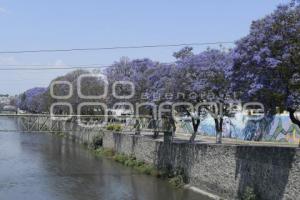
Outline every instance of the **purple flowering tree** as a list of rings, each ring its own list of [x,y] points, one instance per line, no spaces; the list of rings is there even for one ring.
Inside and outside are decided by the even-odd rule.
[[[78,80],[81,75],[88,75],[88,77],[82,77],[80,84],[80,90],[83,95],[88,96],[95,96],[103,94],[104,88],[104,83],[101,78],[95,77],[98,73],[98,72],[93,73],[89,71],[85,70],[76,70],[63,75],[56,78],[51,81],[65,81],[69,82],[72,86],[73,90],[71,97],[65,100],[61,100],[54,98],[50,93],[50,88],[51,84],[49,85],[45,94],[44,93],[44,98],[45,106],[48,112],[52,104],[56,102],[62,102],[62,101],[70,103],[72,107],[74,113],[77,113],[77,109],[79,104],[85,102],[105,102],[107,99],[88,99],[80,98],[78,94],[77,89]],[[53,91],[56,96],[64,96],[70,94],[70,87],[66,84],[54,84]],[[56,106],[54,112],[58,114],[62,114],[64,113],[68,114],[70,113],[69,109],[65,106]],[[81,114],[94,114],[94,110],[91,106],[87,106],[82,108]]]
[[[17,105],[19,109],[25,110],[32,113],[42,113],[40,112],[44,111],[44,106],[43,96],[46,91],[46,88],[36,87],[26,91],[22,94],[19,97],[17,101]]]
[[[135,94],[133,98],[126,100],[134,104],[136,103],[150,100],[150,97],[146,99],[146,98],[143,99],[144,94],[151,91],[150,89],[153,83],[150,79],[155,72],[159,69],[159,63],[146,58],[144,59],[129,60],[128,58],[123,58],[118,62],[114,63],[111,67],[108,68],[106,72],[109,82],[109,83],[112,88],[113,83],[117,81],[129,81],[133,83],[135,87]],[[131,93],[131,89],[126,85],[118,85],[118,87],[116,88],[118,95],[127,95]],[[115,102],[120,102],[120,99],[115,99],[111,94],[109,98],[109,103],[112,104]]]
[[[159,63],[151,60],[147,58],[141,59],[130,60],[127,58],[121,58],[120,61],[115,63],[106,71],[109,83],[111,89],[113,85],[116,81],[127,81],[132,82],[135,88],[134,91],[135,92],[133,97],[129,99],[116,99],[110,92],[109,99],[109,106],[112,106],[114,103],[123,101],[131,103],[133,105],[136,105],[136,103],[153,102],[153,100],[151,97],[153,80],[155,79],[153,75],[159,68]],[[144,115],[151,115],[151,126],[157,127],[158,126],[154,110],[154,108],[149,105],[138,108],[134,106],[135,112]],[[132,88],[128,85],[122,85],[118,84],[116,88],[116,93],[120,96],[124,95],[128,95],[132,93]],[[136,129],[140,123],[140,119],[136,119]],[[157,137],[159,132],[155,131],[153,137]],[[135,134],[139,134],[138,130]],[[154,78],[151,81],[150,77]]]
[[[216,105],[214,106],[209,106],[205,108],[206,113],[210,115],[214,119],[215,123],[216,139],[216,143],[222,143],[222,137],[223,125],[224,117],[232,117],[231,107],[232,109],[232,103],[234,100],[234,96],[231,89],[231,77],[233,62],[230,49],[229,51],[224,50],[208,49],[208,50],[199,54],[197,59],[199,63],[199,66],[202,66],[202,70],[204,70],[204,77],[192,83],[192,88],[200,93],[202,92],[205,95],[199,100],[210,102]]]
[[[227,113],[223,107],[227,105],[228,96],[230,92],[230,79],[229,81],[232,65],[231,53],[224,50],[208,49],[205,51],[198,54],[194,54],[191,52],[192,48],[184,48],[184,49],[174,54],[178,60],[176,64],[176,71],[174,77],[177,84],[174,85],[174,91],[184,94],[177,100],[190,102],[194,104],[204,102],[213,102],[217,105],[214,107],[207,105],[196,110],[190,110],[186,108],[183,109],[187,115],[191,118],[193,127],[193,133],[189,142],[193,142],[197,133],[201,120],[209,114],[215,119],[215,123],[217,143],[221,143],[222,133],[223,118]],[[216,107],[223,108],[218,110]]]
[[[300,36],[300,9],[299,4],[295,3],[290,5],[284,5],[280,6],[271,14],[259,20],[253,22],[249,34],[237,42],[233,53],[234,65],[232,78],[233,78],[232,86],[235,90],[242,91],[239,96],[246,101],[258,101],[264,104],[266,110],[268,115],[274,115],[277,111],[288,110],[292,121],[300,126],[300,122],[295,118],[294,114],[299,107],[300,103],[299,77],[300,73]]]

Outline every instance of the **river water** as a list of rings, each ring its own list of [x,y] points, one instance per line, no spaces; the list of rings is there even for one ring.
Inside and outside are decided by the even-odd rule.
[[[114,161],[104,158],[98,158],[81,146],[67,139],[43,133],[36,133],[0,132],[0,200],[87,200],[101,199],[106,200],[117,200],[121,199],[128,200],[140,199],[159,200],[177,200],[182,199],[203,200],[207,198],[188,190],[183,190],[175,189],[164,180],[141,174]],[[12,123],[0,120],[1,129],[4,123],[12,127]]]

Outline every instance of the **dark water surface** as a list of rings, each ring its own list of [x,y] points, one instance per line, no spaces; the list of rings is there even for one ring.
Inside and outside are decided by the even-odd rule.
[[[88,200],[101,199],[105,200],[120,199],[132,200],[137,199],[162,200],[172,199],[176,200],[183,199],[202,200],[208,199],[188,190],[178,190],[169,185],[166,181],[149,176],[140,174],[111,160],[96,157],[87,150],[79,145],[69,140],[48,134],[38,133],[2,133],[0,135],[0,200],[75,200]]]

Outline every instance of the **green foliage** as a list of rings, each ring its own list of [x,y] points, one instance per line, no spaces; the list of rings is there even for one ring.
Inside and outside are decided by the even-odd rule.
[[[171,178],[170,177],[169,183],[174,186],[178,188],[183,186],[184,184],[184,179],[183,175],[177,175],[175,176]]]
[[[59,137],[64,138],[66,135],[62,132],[54,132],[54,136],[55,135]]]
[[[126,166],[131,167],[140,172],[141,173],[158,177],[160,177],[162,173],[159,172],[153,165],[145,163],[145,162],[137,160],[134,156],[128,156],[124,154],[117,154],[112,158],[116,161],[125,165]]]
[[[253,100],[258,101],[262,101],[262,98],[265,107],[270,113],[271,114],[276,114],[276,112],[282,112],[285,105],[284,104],[284,95],[273,90],[270,90],[263,88],[258,91],[257,91],[255,95],[253,95]],[[276,109],[277,107],[277,111]]]
[[[184,59],[190,57],[194,55],[192,51],[193,51],[193,48],[191,47],[187,47],[189,46],[185,47],[177,52],[174,52],[173,55],[176,59]]]
[[[254,192],[253,188],[249,187],[246,187],[245,191],[242,197],[242,200],[255,200],[256,198],[256,196]]]
[[[129,167],[133,167],[138,165],[138,161],[134,158],[136,157],[131,157],[125,161],[124,164],[124,165]]]
[[[115,152],[111,149],[101,148],[96,149],[94,151],[95,155],[99,156],[112,157],[114,156]]]
[[[137,160],[134,156],[128,156],[124,154],[117,154],[112,158],[116,161],[125,165],[126,166],[131,167],[135,169],[141,173],[148,174],[146,175],[160,176],[160,174],[159,172],[153,165],[145,163],[145,162]]]
[[[93,149],[97,149],[101,147],[102,145],[102,135],[96,135],[93,139],[90,147]]]
[[[177,169],[170,170],[167,172],[167,176],[170,178],[169,183],[174,186],[178,188],[183,186],[185,183],[185,179],[184,170],[180,168],[175,168]]]
[[[99,148],[94,150],[95,154],[98,156],[104,156],[110,158],[111,158],[115,161],[124,165],[132,168],[136,170],[141,173],[157,177],[168,178],[170,178],[169,183],[178,188],[183,186],[185,184],[183,170],[174,170],[172,171],[164,169],[163,170],[159,170],[154,166],[151,164],[145,163],[144,161],[138,160],[132,155],[129,156],[122,153],[116,153],[111,149]]]
[[[139,172],[149,175],[154,175],[158,174],[157,170],[152,165],[144,163],[145,164],[143,164],[139,166],[135,166],[133,167],[139,171]]]
[[[128,160],[128,157],[124,154],[117,154],[113,156],[113,159],[118,162],[124,164],[125,164],[126,160]]]
[[[122,130],[122,129],[121,125],[117,124],[111,124],[107,125],[106,129],[112,131],[117,131],[118,132]]]

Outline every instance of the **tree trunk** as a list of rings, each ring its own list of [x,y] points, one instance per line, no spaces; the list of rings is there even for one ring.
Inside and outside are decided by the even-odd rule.
[[[153,138],[155,139],[159,136],[158,125],[158,120],[154,120],[153,123],[154,128],[153,126],[154,130]]]
[[[136,119],[135,126],[134,124],[135,131],[135,135],[140,135],[140,123],[139,119]]]
[[[169,118],[168,117],[164,123],[163,122],[164,136],[164,143],[172,143],[173,137],[173,130],[174,132],[173,124],[172,120]]]
[[[189,141],[191,142],[189,143],[193,143],[195,140],[196,135],[198,131],[198,128],[200,124],[200,119],[196,119],[192,118],[193,131],[192,136],[191,136]]]
[[[215,119],[215,123],[216,135],[216,142],[217,144],[221,144],[222,142],[222,132],[223,118],[218,118],[220,119]]]
[[[172,132],[167,130],[165,131],[164,132],[164,137],[163,142],[166,143],[172,143]]]
[[[192,134],[192,136],[191,136],[189,141],[191,142],[189,143],[193,143],[195,141],[196,133],[198,133],[194,131]]]
[[[290,109],[287,109],[289,113],[289,116],[293,124],[294,123],[295,124],[300,128],[300,121],[297,119],[296,118],[294,115],[296,111],[297,110],[293,109],[289,108]]]

